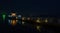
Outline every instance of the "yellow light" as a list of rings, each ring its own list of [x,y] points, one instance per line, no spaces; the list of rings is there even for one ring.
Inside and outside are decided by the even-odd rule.
[[[16,13],[11,13],[11,16],[16,16]]]
[[[36,26],[36,27],[39,32],[41,27],[40,26]]]
[[[17,21],[18,17],[16,17],[16,22],[18,22],[18,19]]]
[[[41,28],[39,27],[41,26],[37,26],[37,29]]]
[[[13,26],[17,24],[17,20],[11,20],[11,23]]]
[[[46,18],[45,20],[46,24],[48,21]]]
[[[40,23],[40,20],[36,20],[36,22]]]
[[[41,21],[39,17],[38,17],[36,21],[38,23],[42,22]]]

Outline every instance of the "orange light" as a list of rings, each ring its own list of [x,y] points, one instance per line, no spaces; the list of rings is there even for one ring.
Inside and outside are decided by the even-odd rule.
[[[15,20],[11,20],[11,23],[13,26],[17,24],[17,21]]]
[[[11,16],[16,16],[16,13],[11,13]]]

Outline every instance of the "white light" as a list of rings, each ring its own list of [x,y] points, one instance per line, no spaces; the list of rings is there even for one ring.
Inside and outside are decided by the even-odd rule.
[[[30,20],[29,16],[27,19],[28,20]]]
[[[8,17],[13,17],[10,15],[8,15]]]
[[[18,15],[18,17],[21,17],[21,15]]]
[[[11,23],[11,20],[8,20],[9,23]]]
[[[11,25],[11,20],[8,20],[8,24]]]
[[[23,25],[25,22],[22,22]]]

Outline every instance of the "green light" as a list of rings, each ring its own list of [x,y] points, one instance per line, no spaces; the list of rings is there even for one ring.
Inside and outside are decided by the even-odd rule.
[[[4,21],[6,16],[6,15],[2,15],[3,19]]]
[[[4,21],[6,17],[6,13],[2,13],[2,18]]]

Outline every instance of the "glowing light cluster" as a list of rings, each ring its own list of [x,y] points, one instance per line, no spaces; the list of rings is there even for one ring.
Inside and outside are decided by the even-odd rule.
[[[16,16],[16,13],[10,13],[12,14],[8,16],[11,17],[16,17],[15,20],[8,20],[9,23],[14,26],[15,24],[16,26],[18,19],[17,21],[18,17],[17,18]]]
[[[29,20],[27,21],[32,21],[33,19],[33,22],[42,23],[43,22],[47,23],[48,21],[48,19],[47,18],[42,20],[40,17],[38,17],[35,19],[36,18],[32,19],[31,17],[27,17],[27,18],[23,16],[19,15],[18,15],[15,13],[10,13],[12,14],[7,16],[10,17],[13,19],[14,16],[15,20],[9,20],[10,25],[11,24],[14,25],[18,24],[17,23],[21,18],[21,23],[24,24],[25,22],[25,21]],[[4,16],[5,16],[5,15],[4,14]],[[11,22],[12,23],[10,23],[10,22]],[[18,20],[18,19],[19,19],[19,20]]]
[[[11,16],[16,16],[16,13],[11,13]]]

